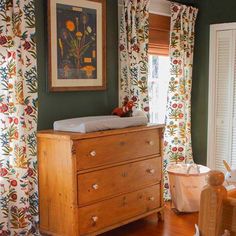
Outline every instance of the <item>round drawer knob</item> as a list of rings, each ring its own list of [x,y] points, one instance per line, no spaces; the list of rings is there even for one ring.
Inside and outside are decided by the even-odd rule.
[[[154,145],[154,141],[150,140],[152,141],[148,141],[148,143],[151,147],[152,146]]]
[[[99,188],[98,184],[93,184],[92,187],[93,189],[97,190]]]
[[[93,222],[97,222],[98,220],[98,216],[92,216],[92,220]]]
[[[155,173],[155,169],[148,169],[147,172],[151,174],[154,174]]]
[[[95,157],[96,155],[96,151],[94,150],[90,152],[90,156]]]
[[[149,199],[150,201],[154,201],[156,199],[154,197],[150,197]]]

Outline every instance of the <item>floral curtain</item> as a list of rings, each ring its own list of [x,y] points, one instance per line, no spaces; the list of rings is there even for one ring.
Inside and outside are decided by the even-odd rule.
[[[36,136],[37,122],[37,82],[36,59],[35,26],[34,0],[1,0],[0,3],[0,101],[0,235],[35,235],[38,221],[38,202],[37,179]]]
[[[192,78],[193,56],[194,47],[195,25],[198,10],[196,8],[176,3],[171,3],[171,20],[170,43],[171,78],[169,83],[166,119],[166,126],[164,134],[164,168],[165,170],[169,162],[179,162],[192,163],[193,161],[192,155],[191,134],[191,98]],[[167,200],[169,198],[168,183],[167,175],[165,173],[165,187],[164,196]]]
[[[148,91],[147,87],[148,73],[148,54],[149,20],[148,22],[149,14],[149,0],[124,0],[122,4],[122,14],[120,28],[120,40],[119,44],[120,54],[120,105],[124,105],[128,100],[132,100],[137,108],[148,112],[149,110]]]

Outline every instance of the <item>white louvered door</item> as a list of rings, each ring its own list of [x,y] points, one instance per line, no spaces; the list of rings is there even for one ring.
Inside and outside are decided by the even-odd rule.
[[[233,92],[233,101],[232,118],[232,129],[231,144],[232,142],[231,151],[231,166],[236,169],[236,29],[234,32],[234,65],[233,63],[234,75]]]
[[[232,24],[220,24],[211,26],[210,53],[209,95],[208,120],[208,166],[213,169],[218,169],[225,172],[225,169],[223,165],[223,160],[226,160],[232,166],[236,167],[236,24],[230,23]]]

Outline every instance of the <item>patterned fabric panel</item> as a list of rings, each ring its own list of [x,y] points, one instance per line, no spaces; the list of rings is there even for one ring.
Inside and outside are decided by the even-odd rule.
[[[166,126],[164,136],[164,160],[165,182],[165,187],[164,196],[166,199],[170,199],[169,191],[168,178],[166,172],[166,168],[169,162],[182,163],[180,162],[193,163],[192,153],[191,136],[191,98],[192,78],[193,56],[194,47],[195,25],[198,9],[177,3],[171,3],[171,23],[170,42],[171,76],[169,84],[168,95],[166,121]]]
[[[149,14],[149,0],[124,0],[122,8],[122,17],[120,27],[120,43],[119,47],[120,51],[120,105],[124,104],[129,100],[133,100],[135,104],[136,108],[143,110],[148,113],[149,109],[149,105],[147,85],[148,75],[148,55],[149,21],[148,22]]]
[[[38,93],[36,59],[35,25],[34,0],[1,0],[0,3],[0,98],[0,235],[33,235],[37,234],[38,214],[37,159],[36,155],[37,151],[36,137],[37,123],[37,106]]]

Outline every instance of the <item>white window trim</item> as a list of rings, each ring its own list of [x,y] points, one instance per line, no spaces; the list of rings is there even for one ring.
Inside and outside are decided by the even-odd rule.
[[[208,125],[207,146],[207,166],[214,169],[215,167],[215,133],[216,121],[215,117],[216,103],[216,80],[215,82],[216,70],[216,37],[217,31],[232,30],[236,30],[236,23],[225,23],[221,24],[216,24],[210,25],[210,45],[209,50],[210,48],[209,59],[209,80],[208,101]],[[232,64],[232,68],[234,68],[234,60],[231,60]],[[232,57],[234,57],[235,50],[232,50]],[[231,103],[233,103],[233,96],[231,96]],[[230,120],[231,124],[232,124],[232,119]],[[233,45],[234,45],[235,48],[235,42]],[[232,94],[232,90],[230,93]]]

